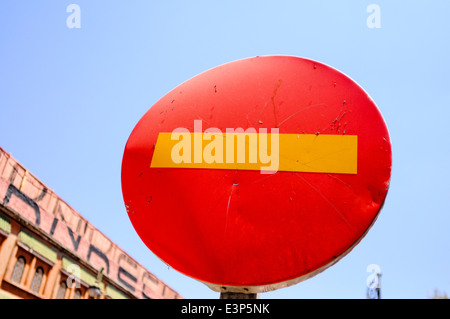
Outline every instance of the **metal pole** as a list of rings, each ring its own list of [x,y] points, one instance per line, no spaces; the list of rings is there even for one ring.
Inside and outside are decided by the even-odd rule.
[[[378,280],[378,284],[376,289],[377,291],[377,299],[381,299],[381,273],[377,273]]]

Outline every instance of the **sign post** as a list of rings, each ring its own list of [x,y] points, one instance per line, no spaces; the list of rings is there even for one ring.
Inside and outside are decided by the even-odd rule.
[[[388,130],[380,112],[373,101],[361,87],[344,74],[324,64],[309,59],[287,56],[265,56],[239,60],[216,67],[191,78],[168,93],[152,106],[136,125],[125,147],[122,166],[122,187],[125,206],[133,226],[147,247],[167,264],[182,273],[202,282],[225,298],[246,297],[256,298],[259,293],[292,285],[312,277],[334,264],[353,249],[367,233],[375,221],[384,203],[389,186],[391,170],[391,147]]]

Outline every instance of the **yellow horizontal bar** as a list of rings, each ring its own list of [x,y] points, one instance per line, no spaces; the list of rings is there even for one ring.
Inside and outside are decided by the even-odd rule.
[[[150,167],[175,168],[220,169],[259,170],[266,172],[285,171],[300,172],[357,174],[357,135],[338,135],[251,133],[199,133],[181,132],[179,133],[159,133]]]

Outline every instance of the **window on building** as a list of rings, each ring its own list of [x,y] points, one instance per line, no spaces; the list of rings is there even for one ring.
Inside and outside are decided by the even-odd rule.
[[[74,295],[73,294],[73,299],[81,299],[82,293],[80,289],[76,289]]]
[[[56,297],[56,299],[64,299],[66,294],[67,288],[67,283],[65,281],[61,281]]]
[[[31,287],[30,286],[31,291],[36,292],[34,293],[39,293],[43,277],[44,273],[44,271],[42,267],[38,267],[35,272],[34,276],[32,280]]]
[[[17,259],[15,264],[13,270],[11,277],[11,280],[17,283],[20,283],[22,278],[26,262],[25,258],[23,256],[19,256]]]

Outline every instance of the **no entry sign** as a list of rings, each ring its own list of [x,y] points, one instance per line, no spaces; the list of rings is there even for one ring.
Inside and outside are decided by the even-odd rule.
[[[388,131],[379,110],[364,90],[348,77],[329,66],[307,59],[285,56],[266,56],[245,59],[225,64],[204,72],[173,89],[148,110],[133,130],[126,145],[122,165],[122,184],[124,200],[129,217],[141,239],[155,254],[174,269],[203,282],[216,291],[262,292],[294,284],[317,274],[336,262],[357,244],[373,224],[384,202],[388,190],[391,170],[391,146]]]

